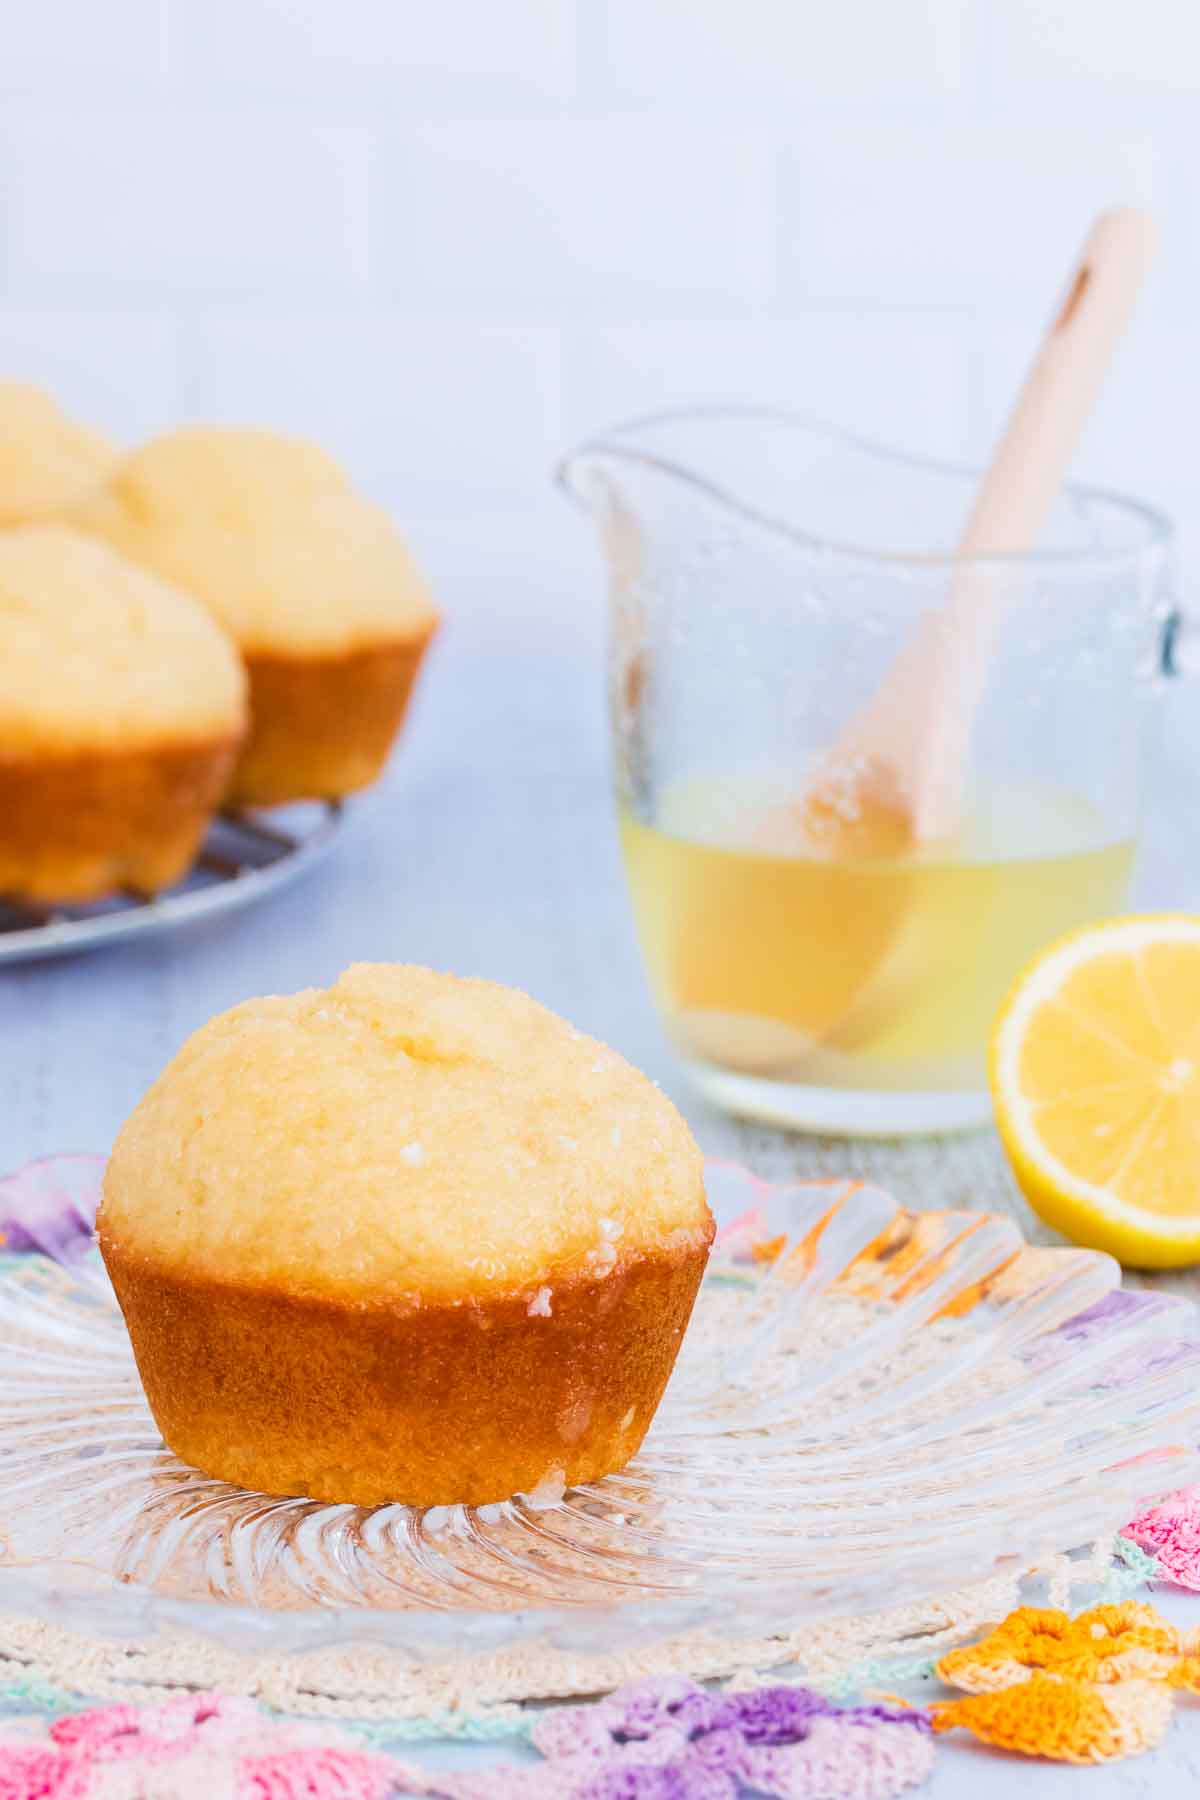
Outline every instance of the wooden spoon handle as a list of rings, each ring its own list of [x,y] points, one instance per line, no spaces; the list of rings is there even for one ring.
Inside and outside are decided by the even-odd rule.
[[[1117,209],[1100,214],[1084,246],[1056,318],[1042,344],[997,447],[958,547],[961,556],[1026,551],[1033,545],[1058,494],[1070,455],[1157,250],[1159,231],[1151,217],[1134,209]]]
[[[1101,213],[1088,237],[979,489],[962,537],[946,603],[926,616],[866,707],[849,722],[808,793],[803,814],[810,835],[820,835],[831,854],[900,825],[918,842],[952,838],[959,825],[971,734],[1011,579],[1007,565],[988,563],[988,555],[1026,553],[1034,546],[1060,489],[1067,463],[1157,248],[1158,230],[1151,218],[1130,208]],[[853,833],[841,821],[858,821]]]
[[[958,829],[973,720],[980,702],[1009,585],[1000,569],[971,559],[999,553],[1024,554],[1033,548],[1059,493],[1072,452],[1158,247],[1158,228],[1151,218],[1130,208],[1101,213],[1088,236],[1055,317],[1043,341],[982,482],[960,543],[958,564],[948,607],[929,622],[919,654],[923,672],[922,708],[911,708],[910,745],[896,753],[906,771],[914,835],[920,842],[950,837]]]

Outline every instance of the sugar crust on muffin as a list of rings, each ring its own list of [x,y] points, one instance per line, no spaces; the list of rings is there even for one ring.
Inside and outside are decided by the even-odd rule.
[[[250,686],[251,729],[232,778],[230,799],[240,805],[274,805],[300,799],[334,799],[368,785],[379,776],[404,718],[421,662],[439,621],[424,578],[387,513],[357,495],[339,466],[315,445],[267,431],[195,427],[162,436],[128,456],[71,514],[76,523],[201,599],[234,637],[245,660]]]
[[[198,601],[123,560],[105,546],[60,526],[36,524],[0,533],[0,892],[40,903],[95,899],[122,887],[153,894],[185,874],[207,822],[221,801],[246,727],[245,675],[233,644]]]
[[[245,677],[231,639],[193,597],[123,559],[102,544],[64,526],[44,524],[0,532],[0,708],[5,750],[70,751],[130,747],[240,733],[245,723]]]
[[[122,460],[103,487],[83,500],[74,516],[79,525],[104,537],[124,553],[198,595],[222,621],[246,654],[330,655],[348,653],[365,645],[421,638],[436,624],[437,613],[422,575],[388,514],[358,495],[337,463],[314,444],[266,430],[190,427],[154,439]]]
[[[412,967],[359,964],[327,990],[247,1002],[202,1027],[148,1092],[119,1134],[106,1177],[98,1231],[153,1413],[170,1448],[206,1473],[251,1489],[353,1503],[478,1504],[594,1480],[625,1465],[641,1445],[674,1364],[714,1234],[697,1147],[671,1103],[622,1059],[515,991]]]
[[[67,416],[49,394],[30,384],[0,381],[0,526],[22,524],[53,517],[102,479],[118,460],[119,451],[104,437]]]
[[[192,1037],[137,1107],[117,1141],[105,1189],[104,1232],[156,1258],[212,1279],[279,1283],[304,1294],[441,1297],[506,1292],[569,1270],[602,1273],[622,1255],[673,1241],[692,1243],[708,1224],[701,1159],[691,1134],[669,1100],[625,1060],[514,989],[407,965],[354,965],[331,988],[244,1002],[213,1020]]]

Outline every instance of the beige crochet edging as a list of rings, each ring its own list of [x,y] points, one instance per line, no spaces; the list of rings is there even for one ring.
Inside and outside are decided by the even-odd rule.
[[[0,1614],[0,1682],[41,1681],[66,1694],[94,1700],[153,1701],[192,1688],[253,1697],[281,1712],[303,1716],[381,1721],[516,1716],[521,1702],[599,1694],[646,1676],[674,1674],[747,1686],[784,1667],[817,1686],[834,1685],[854,1670],[887,1657],[923,1658],[995,1622],[1019,1603],[1022,1585],[1036,1576],[1045,1582],[1050,1605],[1066,1606],[1074,1589],[1102,1583],[1112,1564],[1113,1539],[1098,1541],[1082,1558],[1056,1556],[1034,1569],[998,1574],[933,1601],[869,1615],[808,1623],[794,1632],[747,1641],[696,1632],[605,1655],[570,1654],[538,1641],[500,1652],[418,1663],[401,1652],[367,1644],[282,1655],[235,1651],[196,1635],[172,1632],[141,1643],[94,1640],[45,1621]]]

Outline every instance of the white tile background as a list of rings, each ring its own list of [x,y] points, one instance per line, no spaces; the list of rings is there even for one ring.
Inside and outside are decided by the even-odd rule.
[[[1200,9],[1194,0],[636,0],[47,0],[5,7],[0,49],[0,368],[54,386],[71,408],[131,440],[184,416],[271,422],[323,438],[406,523],[453,618],[471,629],[593,638],[599,599],[590,544],[547,481],[551,460],[572,435],[629,412],[706,398],[794,405],[914,448],[983,455],[1092,212],[1113,201],[1149,204],[1167,228],[1164,261],[1078,460],[1077,469],[1172,509],[1200,551]]]

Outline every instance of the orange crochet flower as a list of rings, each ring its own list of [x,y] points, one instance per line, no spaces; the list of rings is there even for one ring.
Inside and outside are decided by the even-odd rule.
[[[1059,1610],[1024,1607],[1017,1609],[980,1643],[949,1652],[936,1665],[938,1675],[949,1684],[970,1693],[996,1692],[1042,1671],[1093,1683],[1110,1684],[1134,1678],[1167,1679],[1188,1646],[1177,1631],[1149,1604],[1134,1601],[1095,1607],[1073,1619]]]
[[[935,1734],[963,1726],[984,1743],[1023,1754],[1082,1764],[1103,1762],[1136,1754],[1158,1744],[1172,1717],[1173,1695],[1163,1681],[1136,1679],[1115,1682],[1103,1687],[1075,1678],[1039,1673],[1015,1686],[934,1705],[929,1711]]]
[[[1176,1688],[1200,1693],[1200,1644],[1181,1634],[1147,1603],[1131,1601],[1116,1605],[1099,1605],[1072,1619],[1062,1611],[1027,1607],[1017,1609],[979,1643],[949,1652],[935,1666],[940,1678],[963,1691],[965,1697],[933,1705],[929,1715],[935,1733],[964,1727],[983,1742],[1022,1753],[1077,1763],[1102,1762],[1138,1753],[1159,1743],[1171,1719]]]

